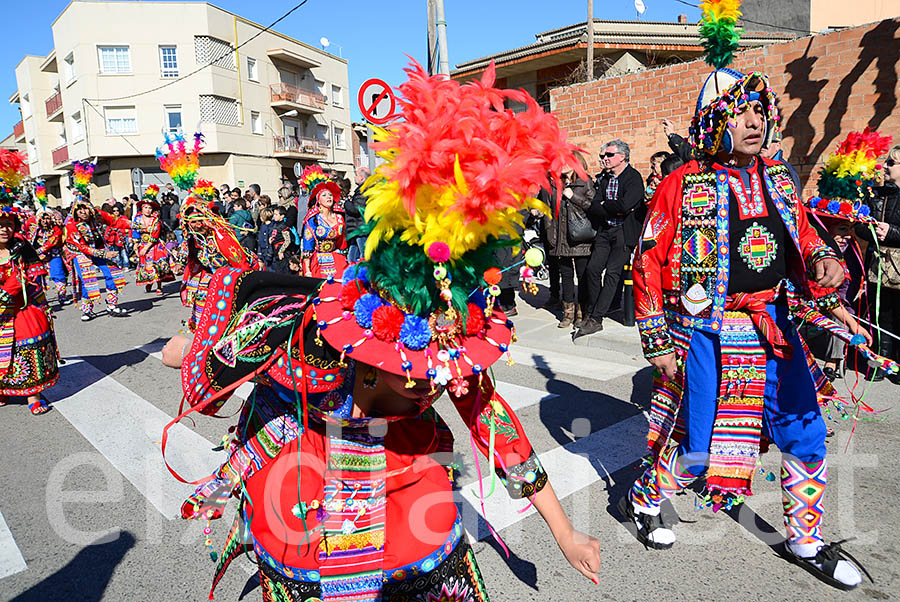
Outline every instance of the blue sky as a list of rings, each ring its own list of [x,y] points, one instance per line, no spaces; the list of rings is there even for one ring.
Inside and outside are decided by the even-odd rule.
[[[360,118],[355,100],[359,85],[369,77],[379,77],[394,86],[401,82],[407,54],[425,64],[425,0],[384,0],[377,2],[358,0],[310,0],[276,26],[276,30],[315,46],[323,35],[332,42],[331,51],[348,59],[354,121]],[[552,3],[540,0],[444,0],[448,28],[448,53],[452,69],[457,63],[533,42],[536,33],[586,20],[585,0],[568,0]],[[46,55],[52,48],[50,24],[67,5],[69,0],[33,0],[16,3],[16,10],[8,10],[0,26],[0,74],[0,138],[5,136],[19,118],[17,108],[5,101],[16,90],[14,67],[25,54]],[[296,5],[299,0],[217,0],[214,4],[260,24],[268,25]],[[646,7],[642,20],[674,21],[679,13],[684,13],[695,23],[700,11],[672,0],[644,0]],[[636,14],[633,0],[594,0],[595,18],[633,20]]]

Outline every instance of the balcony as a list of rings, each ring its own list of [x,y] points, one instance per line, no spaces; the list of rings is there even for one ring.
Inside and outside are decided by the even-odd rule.
[[[45,101],[45,107],[48,120],[53,121],[63,121],[62,108],[63,107],[61,92],[58,91]]]
[[[313,58],[302,55],[291,50],[280,48],[267,50],[267,56],[271,59],[277,60],[295,66],[303,68],[315,68],[321,66],[321,62]]]
[[[275,109],[292,110],[308,114],[316,114],[324,112],[327,98],[324,95],[306,90],[284,83],[270,84],[270,106]]]
[[[14,125],[13,130],[14,138],[15,142],[20,142],[25,140],[25,136],[24,125],[23,121],[20,121]]]
[[[329,148],[325,142],[319,140],[289,136],[277,136],[273,136],[274,146],[274,152],[277,157],[295,158],[304,159],[315,159],[327,157]]]
[[[69,153],[67,145],[63,145],[51,151],[52,162],[54,167],[57,167],[69,161]]]

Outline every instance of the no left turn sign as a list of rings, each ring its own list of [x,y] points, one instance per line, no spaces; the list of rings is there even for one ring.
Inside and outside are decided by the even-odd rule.
[[[358,102],[361,113],[369,122],[378,125],[384,125],[393,118],[396,108],[396,101],[392,89],[382,80],[374,78],[368,80],[360,87],[358,95]]]

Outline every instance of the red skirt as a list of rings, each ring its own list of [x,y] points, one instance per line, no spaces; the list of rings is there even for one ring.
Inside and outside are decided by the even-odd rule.
[[[36,306],[28,305],[18,312],[14,319],[14,327],[15,339],[12,350],[12,358],[6,373],[0,376],[0,396],[27,396],[36,394],[54,385],[59,378],[58,363],[58,354],[55,337],[46,313]]]

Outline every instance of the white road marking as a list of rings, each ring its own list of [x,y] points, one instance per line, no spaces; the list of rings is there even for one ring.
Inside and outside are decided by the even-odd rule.
[[[162,356],[161,351],[165,344],[166,343],[149,343],[136,348],[162,362]],[[233,395],[242,400],[246,400],[252,392],[254,386],[252,382],[244,383],[236,389]]]
[[[159,443],[164,428],[173,418],[81,358],[68,358],[68,363],[60,368],[62,373],[59,383],[45,394],[57,410],[164,516],[171,519],[180,516],[181,504],[196,486],[179,482],[166,470]],[[224,453],[212,451],[213,444],[184,425],[176,424],[171,428],[165,457],[173,469],[187,479],[198,479],[207,476],[224,461]]]
[[[496,384],[495,389],[511,407],[515,411],[545,401],[558,397],[558,395],[539,390],[510,383],[498,381]]]
[[[618,377],[633,374],[645,366],[642,362],[632,361],[625,361],[613,362],[565,353],[531,348],[516,344],[510,347],[513,360],[517,363],[534,367],[540,370],[548,370],[554,373],[553,377],[560,380],[560,374],[573,375],[600,381],[611,380]]]
[[[551,449],[538,456],[558,497],[562,499],[625,467],[641,458],[646,452],[647,419],[642,413],[600,430],[564,446]],[[512,499],[498,480],[493,494],[484,501],[486,514],[482,515],[478,481],[463,486],[460,492],[462,497],[480,515],[485,516],[495,530],[499,531],[516,523],[536,512],[533,506],[522,512],[529,504],[527,499]],[[483,539],[490,533],[480,528],[471,513],[464,512],[465,526],[471,540]],[[490,489],[491,475],[482,478],[482,485],[485,495]],[[478,459],[483,471],[488,470],[486,461],[483,456]]]
[[[0,514],[0,579],[26,570],[27,565],[2,514]]]

